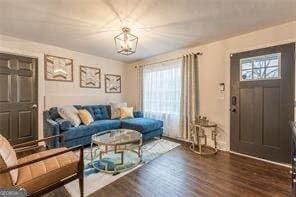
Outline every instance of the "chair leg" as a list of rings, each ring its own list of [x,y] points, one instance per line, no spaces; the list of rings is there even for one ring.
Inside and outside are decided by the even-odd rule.
[[[83,197],[84,193],[84,180],[83,173],[81,173],[79,177],[79,183],[80,193],[81,197]]]

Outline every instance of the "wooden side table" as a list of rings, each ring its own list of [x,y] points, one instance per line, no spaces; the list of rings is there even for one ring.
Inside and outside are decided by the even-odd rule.
[[[201,155],[213,155],[217,153],[217,142],[216,138],[217,134],[217,124],[213,122],[209,122],[205,124],[200,123],[202,122],[193,121],[192,123],[191,121],[191,144],[190,149],[194,152]],[[214,146],[209,146],[207,143],[207,136],[205,133],[205,129],[210,129],[211,131],[211,137],[214,142]],[[202,143],[202,139],[204,139],[204,143]]]

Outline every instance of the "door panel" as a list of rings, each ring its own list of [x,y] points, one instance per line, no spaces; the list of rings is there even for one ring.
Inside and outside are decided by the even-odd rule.
[[[10,114],[11,116],[10,112],[3,112],[1,113],[0,114],[0,127],[1,135],[2,135],[8,139],[9,141],[11,138],[11,132],[10,134],[11,129],[11,125],[10,123],[11,119]]]
[[[264,88],[263,91],[264,91],[263,95],[263,105],[264,103],[263,110],[264,110],[263,115],[263,140],[262,144],[268,146],[272,146],[276,148],[280,148],[280,88],[276,87],[274,88]]]
[[[0,53],[0,117],[0,133],[9,139],[12,144],[15,144],[37,139],[37,117],[37,108],[33,107],[34,105],[38,106],[37,99],[38,101],[37,88],[37,60],[33,58],[24,57],[13,55]]]
[[[0,98],[0,102],[9,102],[10,100],[10,91],[11,85],[10,80],[10,76],[8,75],[3,74],[2,76],[0,73],[0,91],[1,89]]]
[[[237,152],[247,154],[274,161],[287,163],[290,159],[290,143],[291,139],[289,127],[289,121],[294,120],[294,77],[295,55],[295,43],[261,49],[234,54],[231,57],[231,130],[230,150]],[[233,103],[234,96],[237,102]]]
[[[240,117],[241,117],[240,121],[240,125],[239,140],[242,142],[247,143],[251,143],[249,144],[255,143],[255,134],[256,130],[254,122],[255,122],[255,117],[253,116],[255,108],[254,106],[255,104],[255,90],[251,88],[242,88],[244,89],[240,89]]]
[[[18,138],[19,139],[30,137],[33,137],[33,127],[32,127],[34,123],[33,122],[33,116],[32,111],[23,111],[18,113],[18,118],[19,122],[18,125],[19,129]]]
[[[18,84],[19,90],[19,102],[32,102],[33,100],[33,94],[34,88],[33,84],[32,77],[29,77],[19,76],[18,80],[19,86]]]

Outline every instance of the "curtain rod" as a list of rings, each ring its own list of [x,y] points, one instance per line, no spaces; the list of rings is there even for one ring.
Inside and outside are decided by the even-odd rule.
[[[142,66],[152,65],[166,62],[175,60],[180,59],[184,56],[180,56],[182,57],[173,58],[161,61],[157,62],[156,62],[145,64]],[[199,52],[195,53],[190,53],[192,54],[199,55],[203,55],[203,53]],[[135,68],[139,67],[137,65],[136,64]]]

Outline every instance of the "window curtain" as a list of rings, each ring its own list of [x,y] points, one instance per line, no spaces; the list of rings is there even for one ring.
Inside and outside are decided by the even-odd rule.
[[[180,108],[181,86],[181,59],[165,62],[146,66],[143,69],[143,109],[145,117],[157,119],[164,121],[164,135],[177,138],[181,137],[180,127],[179,123],[180,117]]]
[[[137,81],[138,85],[138,95],[137,108],[139,111],[143,111],[143,73],[144,65],[139,65],[138,67],[137,65],[137,69],[138,83]]]
[[[182,138],[186,140],[189,140],[190,134],[190,122],[193,121],[198,118],[199,114],[199,107],[198,102],[199,104],[198,91],[199,93],[198,86],[198,56],[195,54],[190,54],[183,56],[182,60],[181,79],[182,83],[181,86],[182,86],[181,91],[181,97],[180,102],[181,100],[180,111],[180,129],[182,133]]]

